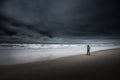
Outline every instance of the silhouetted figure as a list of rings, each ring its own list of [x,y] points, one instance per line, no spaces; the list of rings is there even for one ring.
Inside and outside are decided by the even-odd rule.
[[[91,56],[90,55],[90,47],[91,46],[87,45],[87,55]]]

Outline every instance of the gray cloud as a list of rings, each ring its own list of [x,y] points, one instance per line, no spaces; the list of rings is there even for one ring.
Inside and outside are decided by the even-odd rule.
[[[11,42],[14,38],[20,42],[20,41],[27,42],[27,41],[34,42],[41,42],[45,40],[47,41],[48,40],[52,38],[59,37],[77,37],[95,35],[100,35],[98,34],[107,35],[120,34],[119,29],[119,20],[120,18],[118,10],[119,10],[119,6],[117,0],[108,0],[110,1],[104,0],[95,0],[97,1],[89,0],[1,0],[0,3],[0,29],[1,41],[9,37]],[[118,36],[116,35],[116,37],[120,37]]]

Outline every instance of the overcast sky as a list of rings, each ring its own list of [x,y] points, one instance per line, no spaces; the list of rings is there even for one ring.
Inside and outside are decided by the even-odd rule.
[[[120,14],[119,10],[120,10],[119,2],[116,0],[0,0],[0,42],[37,42],[35,43],[40,42],[40,43],[50,40],[48,39],[67,38],[80,38],[84,36],[97,36],[101,35],[106,36],[114,36],[118,38],[119,38],[120,31],[119,26],[120,28]]]

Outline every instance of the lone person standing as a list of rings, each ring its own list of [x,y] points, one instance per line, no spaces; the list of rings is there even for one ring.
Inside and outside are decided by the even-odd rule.
[[[87,45],[87,55],[91,56],[90,55],[90,47],[91,46]]]

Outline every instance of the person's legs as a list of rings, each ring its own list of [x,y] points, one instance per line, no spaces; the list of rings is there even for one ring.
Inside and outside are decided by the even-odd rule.
[[[89,52],[89,57],[90,55],[90,50]]]
[[[88,55],[90,56],[90,51],[88,49],[87,54]]]
[[[87,51],[87,55],[90,55],[90,51],[88,49]]]

